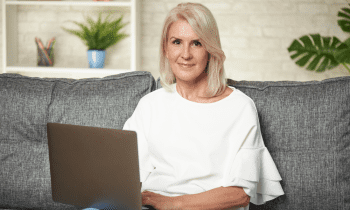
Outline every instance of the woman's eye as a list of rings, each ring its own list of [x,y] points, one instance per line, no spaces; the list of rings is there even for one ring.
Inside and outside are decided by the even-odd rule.
[[[197,46],[202,46],[200,42],[196,41],[195,43],[194,41],[194,45]]]
[[[179,40],[175,40],[174,39],[173,44],[178,45],[176,44],[180,44],[180,41]]]

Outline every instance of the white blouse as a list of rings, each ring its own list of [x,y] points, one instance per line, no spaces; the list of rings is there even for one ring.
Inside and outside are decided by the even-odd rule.
[[[176,90],[176,84],[172,84],[173,92],[168,92],[162,88],[145,95],[139,102],[133,114],[126,122],[123,129],[136,131],[138,140],[139,163],[140,169],[140,180],[142,184],[142,191],[149,191],[167,196],[179,196],[187,194],[196,194],[220,187],[237,186],[242,187],[246,194],[250,196],[250,202],[259,205],[285,194],[279,182],[281,177],[271,156],[264,144],[260,129],[259,121],[256,108],[252,99],[236,88],[230,87],[233,91],[229,96],[214,103],[196,103],[183,98]],[[249,210],[249,205],[244,208],[233,208],[231,209]]]

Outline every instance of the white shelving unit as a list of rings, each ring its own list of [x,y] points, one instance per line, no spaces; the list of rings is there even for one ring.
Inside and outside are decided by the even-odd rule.
[[[134,71],[140,70],[140,45],[139,47],[140,39],[140,0],[135,0],[125,1],[111,0],[107,2],[103,1],[83,0],[78,1],[64,0],[2,0],[2,23],[3,31],[3,54],[2,73],[15,73],[22,72],[29,76],[50,77],[82,78],[93,77],[102,77],[110,75]],[[130,69],[112,69],[76,68],[62,67],[58,68],[54,66],[52,67],[34,67],[24,66],[18,63],[18,34],[17,7],[20,5],[56,6],[89,6],[96,7],[94,6],[103,7],[126,7],[130,9],[130,34],[131,48]]]

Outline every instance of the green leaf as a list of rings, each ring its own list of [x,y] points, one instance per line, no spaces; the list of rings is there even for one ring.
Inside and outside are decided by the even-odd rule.
[[[83,31],[78,31],[63,29],[72,34],[79,36],[84,42],[88,46],[89,50],[92,49],[97,49],[104,50],[113,45],[117,43],[129,35],[123,33],[119,33],[119,30],[129,23],[122,24],[121,22],[123,18],[123,15],[115,20],[109,21],[110,14],[102,21],[102,14],[100,11],[98,19],[95,23],[91,17],[84,18],[87,20],[88,25],[86,26],[80,23],[72,21],[73,22],[81,27]]]
[[[346,48],[348,49],[344,49],[339,51],[335,53],[335,56],[336,60],[340,63],[346,63],[350,64],[350,48]]]
[[[350,19],[350,15],[347,14],[343,12],[338,12],[338,17],[342,17],[346,19]],[[346,9],[348,10],[344,10],[348,13],[349,10],[350,12],[350,10]]]
[[[323,38],[324,48],[330,48],[331,37],[325,37]]]
[[[304,66],[310,59],[313,55],[314,54],[305,54],[307,55],[303,55],[305,56],[303,57],[296,62],[296,64],[300,66]]]
[[[350,32],[350,9],[348,8],[343,8],[341,9],[343,10],[338,12],[338,17],[340,17],[343,19],[337,20],[338,24],[344,32]]]
[[[323,56],[322,55],[318,55],[318,57],[317,55],[309,65],[307,68],[308,70],[312,70],[316,68],[317,65],[322,58]]]
[[[298,66],[303,67],[308,63],[307,70],[310,70],[320,72],[327,70],[325,69],[330,69],[334,68],[340,64],[335,58],[335,53],[339,51],[344,49],[348,49],[348,46],[340,41],[337,37],[322,37],[318,34],[311,34],[303,36],[298,39],[294,40],[288,49],[291,54],[290,56],[295,62]]]
[[[314,42],[317,49],[322,49],[321,36],[318,34],[314,35],[310,35],[312,38]]]
[[[317,70],[315,71],[317,72],[321,72],[325,71],[328,67],[329,65],[329,61],[331,60],[327,59],[324,59]]]
[[[288,50],[291,49],[298,49],[304,47],[296,40],[294,40],[291,45],[288,49]],[[297,53],[293,55],[291,55],[291,58],[294,59],[302,54],[306,53],[302,51],[297,51]]]
[[[350,46],[350,38],[346,39],[343,43],[345,43],[349,48]]]

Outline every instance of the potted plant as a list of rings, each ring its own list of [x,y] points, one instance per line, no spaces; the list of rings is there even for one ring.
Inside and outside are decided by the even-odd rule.
[[[288,49],[289,53],[297,52],[291,55],[291,59],[295,59],[296,64],[301,67],[303,67],[308,63],[307,69],[312,71],[316,69],[316,72],[322,72],[328,69],[332,69],[336,67],[341,64],[350,72],[350,70],[347,64],[350,64],[350,37],[343,42],[342,42],[336,37],[321,37],[320,34],[312,34],[303,36],[298,40],[294,40]],[[342,8],[342,11],[338,11],[338,17],[341,17],[343,19],[338,20],[338,24],[344,32],[350,32],[350,8]]]
[[[88,24],[86,25],[82,24],[75,21],[70,21],[81,27],[81,30],[73,30],[60,27],[65,31],[74,35],[78,36],[85,44],[88,48],[87,52],[90,68],[104,68],[105,50],[110,47],[116,44],[120,41],[129,35],[123,33],[119,33],[119,30],[129,23],[121,23],[123,15],[119,18],[115,20],[109,21],[108,19],[111,14],[108,15],[105,20],[102,21],[101,16],[102,13],[100,11],[98,20],[95,23],[89,16],[87,19]]]

